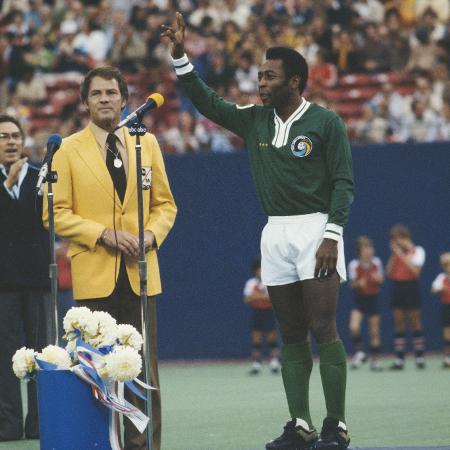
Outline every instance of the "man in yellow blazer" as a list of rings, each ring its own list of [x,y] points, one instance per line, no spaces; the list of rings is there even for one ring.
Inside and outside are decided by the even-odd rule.
[[[71,241],[68,253],[71,259],[74,296],[78,306],[86,306],[93,310],[107,311],[120,323],[128,323],[141,330],[138,261],[139,250],[138,237],[135,138],[130,136],[126,128],[113,131],[120,119],[120,113],[129,97],[125,80],[117,69],[109,67],[100,67],[92,70],[87,74],[81,86],[81,100],[87,107],[90,121],[86,128],[64,139],[60,148],[53,158],[52,169],[58,173],[58,181],[53,185],[55,230],[58,235]],[[169,185],[160,148],[154,136],[148,133],[141,138],[143,171],[146,175],[143,188],[144,232],[146,250],[150,324],[147,324],[151,343],[151,380],[153,386],[159,387],[156,336],[156,310],[155,295],[161,293],[161,284],[156,250],[160,247],[173,225],[177,211]],[[159,390],[152,393],[153,449],[159,450],[161,437],[161,403]],[[130,421],[125,420],[125,450],[144,450],[146,446],[146,435],[138,432]],[[143,405],[138,398],[130,394],[129,400],[143,409]],[[43,219],[48,228],[48,209],[45,201]]]

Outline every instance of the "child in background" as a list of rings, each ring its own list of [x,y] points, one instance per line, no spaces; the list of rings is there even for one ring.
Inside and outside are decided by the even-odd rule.
[[[361,236],[357,238],[357,250],[358,258],[351,261],[349,265],[349,273],[350,287],[355,291],[354,306],[351,313],[349,327],[355,350],[351,365],[353,369],[359,368],[367,359],[367,355],[363,349],[363,340],[361,334],[361,327],[364,317],[367,316],[369,330],[370,342],[371,369],[375,371],[382,370],[378,360],[380,348],[380,340],[379,323],[380,319],[378,303],[378,296],[384,279],[381,260],[375,256],[375,252],[372,240],[365,236]]]
[[[261,278],[261,259],[258,258],[253,261],[252,266],[255,276],[246,282],[244,290],[244,302],[248,304],[253,310],[251,327],[252,347],[252,364],[250,374],[255,375],[260,373],[262,366],[262,348],[264,340],[270,352],[270,360],[269,367],[272,373],[278,373],[280,369],[278,337],[275,325],[275,317],[269,297],[267,289],[262,283]]]
[[[425,369],[425,361],[424,357],[425,345],[421,316],[421,300],[419,280],[425,260],[425,250],[421,247],[414,244],[412,240],[410,231],[405,225],[397,224],[390,229],[390,237],[391,255],[386,266],[386,274],[392,281],[392,293],[391,306],[393,310],[395,334],[394,347],[396,358],[390,369],[395,370],[400,370],[404,368],[404,364],[406,344],[406,327],[410,328],[412,335],[412,340],[417,369]]]
[[[440,273],[432,283],[432,293],[440,295],[442,306],[442,323],[443,329],[444,351],[444,355],[443,368],[450,368],[450,251],[441,255],[440,262],[444,272]]]

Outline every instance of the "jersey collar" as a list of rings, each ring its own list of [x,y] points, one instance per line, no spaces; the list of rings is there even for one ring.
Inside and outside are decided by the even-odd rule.
[[[274,137],[272,141],[272,145],[277,148],[279,148],[287,144],[290,129],[292,125],[295,121],[299,120],[308,109],[311,103],[302,97],[302,101],[298,108],[293,112],[284,123],[274,110],[274,116],[275,130]]]

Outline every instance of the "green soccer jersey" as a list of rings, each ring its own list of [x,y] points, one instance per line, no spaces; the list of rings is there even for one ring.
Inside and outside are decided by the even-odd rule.
[[[248,149],[252,172],[258,195],[265,213],[270,216],[280,216],[299,215],[320,212],[329,214],[328,223],[336,225],[326,229],[340,235],[347,221],[353,197],[353,183],[351,151],[345,127],[341,119],[334,113],[304,99],[298,109],[284,123],[273,109],[257,105],[241,106],[225,101],[203,82],[186,57],[174,61],[175,69],[185,92],[199,112],[211,120],[228,129],[244,139]]]

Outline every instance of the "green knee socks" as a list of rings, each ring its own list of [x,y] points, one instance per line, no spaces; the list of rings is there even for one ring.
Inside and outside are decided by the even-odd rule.
[[[320,371],[325,400],[327,411],[327,417],[335,418],[345,423],[345,400],[346,378],[347,365],[346,362],[346,354],[342,341],[338,340],[330,343],[318,344],[318,349],[320,357]]]
[[[282,376],[286,395],[289,409],[292,418],[299,418],[305,420],[311,428],[312,424],[309,407],[309,381],[313,363],[309,342],[301,342],[303,343],[285,344],[282,349],[281,355],[282,363]]]

